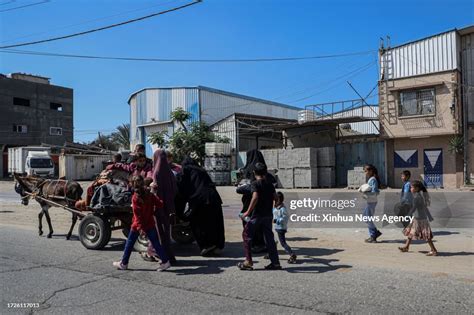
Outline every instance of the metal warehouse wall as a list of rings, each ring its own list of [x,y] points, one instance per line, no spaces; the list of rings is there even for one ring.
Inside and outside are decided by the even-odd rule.
[[[219,136],[224,137],[231,139],[231,148],[236,148],[236,130],[235,115],[231,115],[228,119],[223,120],[216,124],[212,126],[213,133]]]
[[[292,119],[297,119],[297,114],[300,109],[294,109],[288,106],[274,104],[238,97],[201,89],[201,120],[209,124],[213,124],[222,119],[235,113],[249,113],[253,115]]]
[[[377,142],[348,143],[340,144],[336,144],[336,176],[337,186],[347,186],[347,171],[352,169],[356,166],[363,166],[366,164],[372,164],[377,168],[380,179],[382,183],[386,184],[385,173],[385,144],[382,140]]]
[[[474,123],[474,88],[471,87],[474,86],[474,33],[461,36],[462,69],[463,96],[464,97],[463,102],[468,108],[468,123]]]
[[[357,108],[345,111],[340,113],[334,114],[334,117],[353,117],[357,116],[364,117],[369,117],[378,118],[379,110],[379,106],[370,106],[370,108],[367,106],[362,106],[361,108]],[[372,122],[371,121],[363,122],[350,123],[351,129],[358,132],[362,134],[379,134],[379,121],[377,120]]]
[[[459,37],[455,31],[448,32],[410,43],[387,50],[381,57],[381,80],[384,72],[386,76],[385,79],[394,79],[427,74],[438,72],[449,71],[458,68],[459,64],[458,56],[459,50],[457,43],[459,41]]]
[[[143,128],[143,125],[152,124],[155,122],[162,122],[170,120],[170,113],[174,110],[180,107],[192,114],[192,118],[187,123],[199,121],[199,93],[197,88],[154,88],[152,89],[146,89],[139,92],[132,96],[130,100],[131,120],[131,144],[132,148],[137,143],[141,143],[146,139],[149,134],[150,127]]]

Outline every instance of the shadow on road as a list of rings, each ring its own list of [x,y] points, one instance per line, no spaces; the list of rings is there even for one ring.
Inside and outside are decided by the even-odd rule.
[[[315,238],[311,237],[287,237],[286,240],[290,242],[307,241],[313,240],[317,240],[319,238],[313,237]]]
[[[461,252],[438,252],[437,256],[445,257],[460,256],[470,256],[474,255],[474,252],[467,252],[463,251]],[[419,253],[427,254],[429,252],[427,251],[419,251]]]
[[[459,232],[443,231],[435,231],[431,233],[435,236],[443,236],[456,234],[460,234]]]

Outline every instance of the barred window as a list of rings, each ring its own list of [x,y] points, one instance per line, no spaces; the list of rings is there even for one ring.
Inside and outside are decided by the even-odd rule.
[[[58,127],[50,127],[50,135],[61,136],[62,134],[62,128]]]
[[[435,93],[434,89],[426,89],[422,90],[410,91],[405,91],[400,93],[400,97],[399,116],[429,115],[435,113]]]

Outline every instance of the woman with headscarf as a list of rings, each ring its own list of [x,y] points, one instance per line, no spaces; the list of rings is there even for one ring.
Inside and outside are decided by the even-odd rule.
[[[182,173],[178,175],[178,189],[183,202],[182,207],[187,202],[189,206],[189,210],[179,209],[178,211],[185,214],[186,219],[190,221],[193,234],[200,248],[202,256],[208,256],[212,254],[217,254],[225,247],[224,222],[222,208],[222,200],[214,184],[206,171],[202,168],[191,158],[187,157],[182,164]]]
[[[245,166],[241,170],[242,180],[239,186],[237,187],[236,192],[242,195],[242,209],[241,213],[245,212],[249,205],[252,198],[252,194],[250,189],[251,185],[250,186],[251,182],[255,180],[254,172],[256,163],[262,163],[266,166],[265,160],[262,153],[256,149],[247,151],[246,155],[247,157]],[[262,252],[266,251],[266,247],[264,239],[263,232],[261,229],[258,228],[252,241],[252,251],[256,253]],[[273,175],[267,173],[266,177],[270,182],[276,186],[276,180]],[[243,227],[245,227],[246,222],[242,220]]]
[[[170,233],[171,225],[174,221],[175,211],[175,205],[174,200],[177,192],[176,179],[168,163],[165,151],[158,149],[154,152],[153,161],[153,182],[151,185],[153,191],[163,202],[163,209],[155,213],[157,221],[157,227],[162,245],[172,264],[177,261],[171,248],[171,238]]]

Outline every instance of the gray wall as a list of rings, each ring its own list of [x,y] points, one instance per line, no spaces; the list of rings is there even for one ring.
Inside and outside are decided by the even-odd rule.
[[[0,122],[0,145],[16,146],[31,145],[38,145],[42,143],[61,145],[66,141],[73,141],[73,89],[46,84],[43,84],[8,78],[0,76]],[[30,100],[30,107],[13,105],[13,97],[18,97]],[[13,124],[18,125],[27,125],[28,133],[17,133],[13,132]],[[62,128],[63,136],[56,136],[50,135],[50,127],[58,127]],[[62,104],[63,109],[62,112],[50,109],[50,102]]]
[[[321,126],[309,126],[303,127],[288,129],[284,131],[284,136],[286,139],[286,148],[299,148],[312,147],[314,148],[335,146],[335,136],[336,132],[334,128]]]

